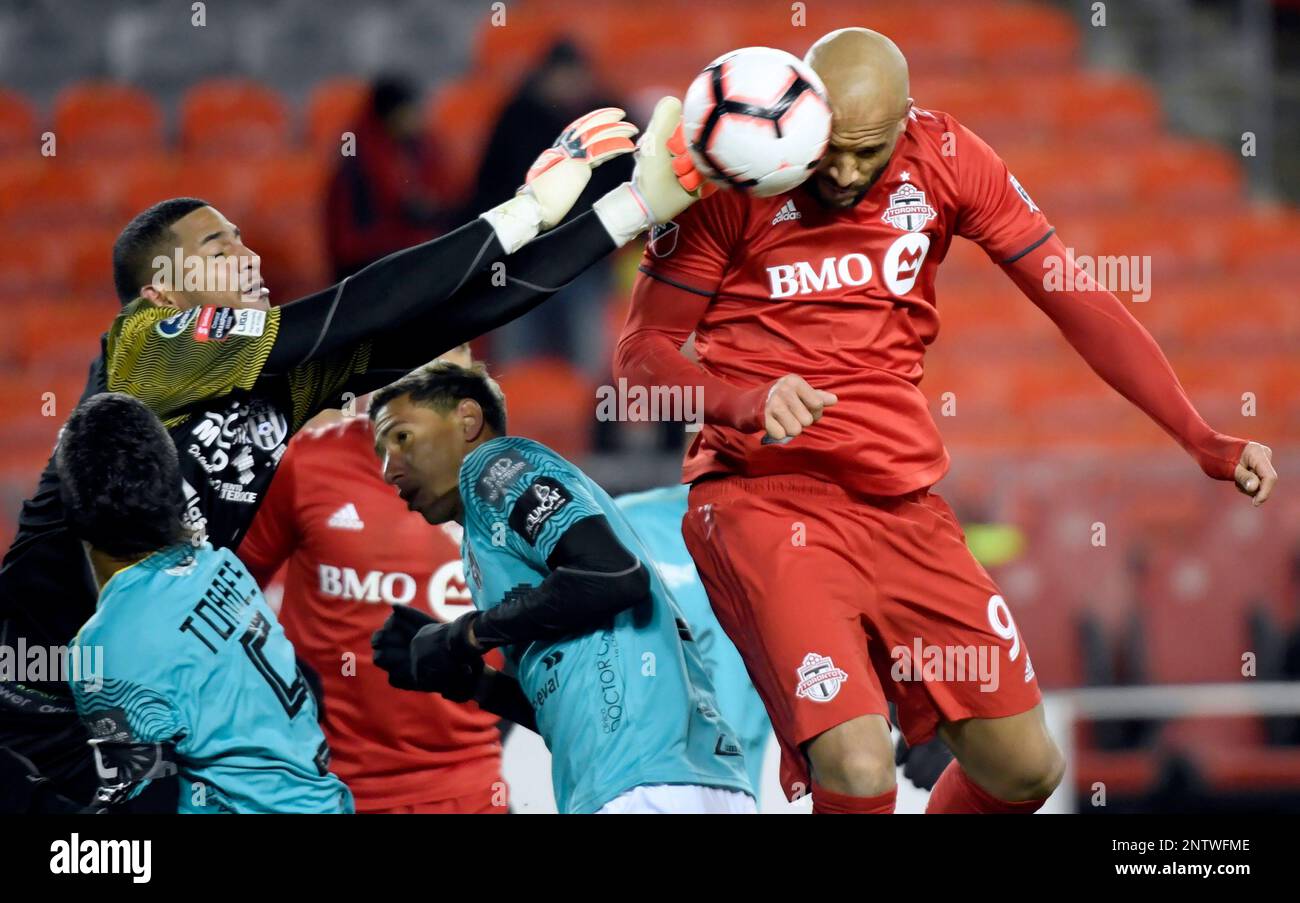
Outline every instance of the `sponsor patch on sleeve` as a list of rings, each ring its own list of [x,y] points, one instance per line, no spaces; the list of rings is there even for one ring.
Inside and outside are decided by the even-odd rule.
[[[255,309],[242,309],[235,312],[236,320],[234,327],[230,330],[230,335],[235,335],[251,337],[260,337],[264,332],[267,315],[266,311]]]
[[[265,331],[266,311],[251,309],[237,309],[226,307],[203,307],[195,327],[195,340],[200,342],[215,341],[223,341],[231,336],[259,337]]]
[[[84,718],[85,723],[94,739],[115,742],[131,742],[135,739],[128,722],[125,710],[121,708],[111,708],[98,710],[87,714]]]
[[[537,537],[545,523],[556,513],[572,501],[572,495],[563,485],[553,478],[543,476],[537,478],[517,500],[508,519],[511,528],[531,545],[535,545]]]
[[[173,338],[183,333],[199,312],[199,308],[191,308],[159,321],[155,327],[156,334],[164,338]]]
[[[493,456],[491,460],[482,470],[475,484],[475,491],[487,504],[496,506],[504,501],[509,489],[530,466],[525,458],[515,451],[508,449]]]

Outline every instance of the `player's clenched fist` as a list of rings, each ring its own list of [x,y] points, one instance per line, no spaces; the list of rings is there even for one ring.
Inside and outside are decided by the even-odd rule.
[[[1271,462],[1271,448],[1256,442],[1248,442],[1243,451],[1235,470],[1234,479],[1237,486],[1243,493],[1253,497],[1253,504],[1257,507],[1266,501],[1278,479],[1278,475]]]
[[[775,381],[769,390],[764,409],[764,422],[766,437],[773,441],[782,441],[799,435],[806,428],[821,418],[825,408],[836,403],[837,397],[832,393],[812,388],[801,376],[788,374]]]

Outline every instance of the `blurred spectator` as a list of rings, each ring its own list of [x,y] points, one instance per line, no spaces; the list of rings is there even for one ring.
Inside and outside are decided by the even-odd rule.
[[[446,208],[442,200],[450,195],[450,187],[443,182],[445,170],[439,149],[421,127],[420,94],[410,82],[398,77],[384,76],[375,81],[359,122],[354,126],[355,155],[341,157],[328,185],[326,204],[326,242],[336,282],[388,254],[438,236],[454,224],[455,211]]]
[[[555,44],[506,105],[492,130],[480,166],[468,216],[509,199],[519,187],[513,180],[528,170],[534,159],[577,117],[600,106],[625,106],[604,92],[586,57],[575,44],[563,39]],[[565,357],[593,378],[606,378],[608,353],[603,326],[603,306],[613,281],[608,260],[591,267],[560,294],[559,299],[492,333],[491,357],[498,367],[541,354]],[[599,166],[569,217],[589,209],[592,202],[630,177],[632,165],[631,154]]]

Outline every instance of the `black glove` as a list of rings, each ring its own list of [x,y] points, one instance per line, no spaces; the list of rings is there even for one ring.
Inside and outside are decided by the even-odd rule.
[[[372,636],[375,664],[387,672],[390,685],[400,689],[439,693],[452,701],[463,702],[473,698],[483,667],[482,654],[468,643],[468,628],[479,613],[472,612],[446,625],[406,605],[397,605],[383,627]]]
[[[900,732],[896,750],[896,765],[903,765],[903,774],[915,787],[928,791],[932,789],[942,773],[954,757],[944,742],[938,737],[916,747],[909,747]]]
[[[30,760],[8,747],[0,747],[0,814],[69,814],[98,812],[97,808],[84,807],[56,793],[50,780],[42,776]]]

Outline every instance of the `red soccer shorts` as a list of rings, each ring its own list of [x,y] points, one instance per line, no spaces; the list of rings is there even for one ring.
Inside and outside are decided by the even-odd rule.
[[[698,482],[691,490],[682,532],[722,627],[735,644],[766,707],[782,749],[781,783],[790,799],[808,793],[812,787],[802,745],[836,725],[870,713],[888,718],[887,701],[896,703],[899,726],[910,745],[931,740],[939,722],[1010,716],[1030,710],[1042,700],[1027,651],[999,589],[967,549],[963,532],[946,502],[926,489],[893,498],[858,498],[830,483],[802,476],[763,478],[725,478]]]

